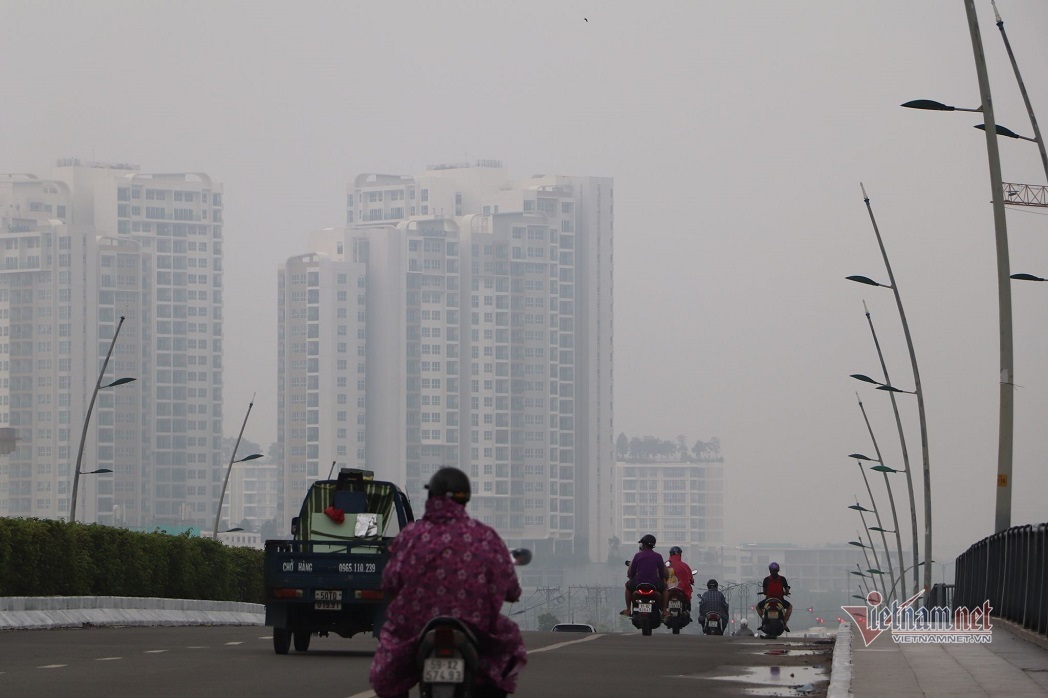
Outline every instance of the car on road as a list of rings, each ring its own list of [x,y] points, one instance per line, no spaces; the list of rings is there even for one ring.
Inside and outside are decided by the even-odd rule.
[[[595,631],[594,627],[590,624],[576,623],[563,623],[554,625],[551,631],[554,632],[565,632],[588,633],[594,633]]]

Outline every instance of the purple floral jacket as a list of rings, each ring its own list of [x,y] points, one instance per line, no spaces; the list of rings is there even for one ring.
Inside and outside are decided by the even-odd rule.
[[[504,601],[515,601],[520,598],[521,590],[507,547],[494,529],[468,516],[464,506],[449,499],[432,498],[427,500],[423,518],[407,526],[392,543],[390,559],[383,573],[382,589],[391,598],[370,672],[370,683],[379,697],[402,695],[419,680],[415,652],[418,635],[428,621],[437,616],[452,616],[467,622],[477,633],[483,667],[489,682],[510,693],[515,692],[518,673],[526,662],[526,653],[518,626],[500,613]]]

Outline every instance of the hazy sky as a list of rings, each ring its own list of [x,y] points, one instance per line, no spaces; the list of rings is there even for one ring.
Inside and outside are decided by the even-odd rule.
[[[941,561],[992,531],[997,450],[998,348],[996,265],[985,142],[976,114],[917,112],[897,106],[923,96],[962,106],[978,106],[978,88],[963,2],[947,2],[511,2],[4,2],[0,9],[0,171],[48,174],[57,157],[141,164],[143,171],[204,171],[225,185],[225,431],[235,435],[253,392],[258,396],[245,435],[265,445],[276,439],[276,274],[286,257],[306,251],[307,231],[344,223],[345,184],[362,171],[414,173],[433,163],[497,157],[515,178],[546,172],[615,178],[615,429],[630,435],[721,439],[727,462],[727,534],[730,541],[839,542],[855,536],[858,518],[844,507],[864,488],[849,453],[873,451],[854,394],[860,390],[888,464],[902,468],[888,397],[848,378],[849,373],[881,374],[861,304],[867,299],[896,385],[913,383],[892,292],[846,282],[849,273],[887,280],[858,184],[870,193],[910,321],[927,401],[934,499],[935,557]],[[1016,400],[1014,523],[1045,521],[1048,441],[1048,284],[1014,283]],[[1040,0],[1000,0],[999,6],[1035,106],[1048,124],[1048,4]],[[988,1],[978,1],[998,123],[1032,134]],[[1012,270],[1048,276],[1048,211],[1009,211]],[[1005,181],[1040,183],[1045,179],[1034,143],[1001,141]],[[920,466],[920,444],[914,399],[900,396],[912,461]],[[906,511],[904,478],[898,475],[895,498]]]

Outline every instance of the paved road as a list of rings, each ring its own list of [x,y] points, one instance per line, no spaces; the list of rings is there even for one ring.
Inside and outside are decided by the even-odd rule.
[[[0,696],[107,698],[131,696],[209,697],[258,696],[345,698],[371,696],[366,676],[375,644],[373,639],[314,638],[309,652],[275,656],[268,627],[93,628],[74,630],[0,632]],[[522,677],[517,696],[546,698],[604,696],[672,695],[754,695],[803,695],[792,689],[816,679],[814,696],[825,693],[831,644],[799,640],[776,641],[661,634],[645,638],[638,634],[593,635],[525,633],[530,662]],[[752,670],[753,684],[713,678],[744,674]]]

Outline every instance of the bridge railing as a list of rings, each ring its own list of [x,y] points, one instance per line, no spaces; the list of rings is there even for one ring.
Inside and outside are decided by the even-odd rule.
[[[1048,537],[1048,523],[1013,527],[988,537],[974,544],[956,559],[956,586],[954,604],[974,609],[989,600],[993,615],[1013,621],[1039,634],[1048,634]]]

